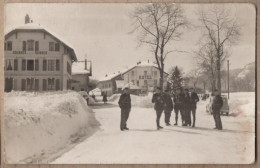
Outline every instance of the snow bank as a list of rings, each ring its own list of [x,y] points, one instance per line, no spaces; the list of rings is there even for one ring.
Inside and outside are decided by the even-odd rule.
[[[237,116],[244,116],[255,117],[255,92],[240,92],[236,93],[230,93],[229,105],[230,107],[230,114],[236,117]]]
[[[45,163],[58,156],[62,150],[67,150],[65,149],[84,138],[93,134],[99,125],[91,109],[88,107],[86,102],[80,94],[68,91],[64,92],[58,92],[34,93],[22,92],[13,92],[5,94],[5,145],[6,159],[7,163],[40,163],[44,160]]]

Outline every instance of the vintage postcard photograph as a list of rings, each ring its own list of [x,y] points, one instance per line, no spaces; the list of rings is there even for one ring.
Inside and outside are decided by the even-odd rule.
[[[194,4],[168,3],[22,3],[5,4],[4,80],[4,152],[2,156],[6,164],[251,164],[255,162],[256,80],[256,11],[254,5],[245,3],[236,4],[222,3]]]

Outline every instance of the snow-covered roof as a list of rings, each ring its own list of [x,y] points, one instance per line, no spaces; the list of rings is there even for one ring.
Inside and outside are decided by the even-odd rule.
[[[51,32],[49,28],[47,29],[38,24],[32,23],[28,23],[23,25],[10,29],[12,30],[7,31],[6,35],[5,33],[5,38],[7,38],[15,32],[18,31],[25,30],[23,31],[34,30],[43,31],[50,35],[59,41],[64,45],[69,48],[70,52],[71,50],[72,59],[75,61],[77,61],[77,58],[73,48],[72,45],[71,45],[59,36],[52,31]]]
[[[143,62],[139,62],[136,64],[124,69],[121,71],[116,72],[111,74],[106,75],[105,77],[100,79],[99,82],[101,82],[111,80],[116,77],[120,75],[123,75],[129,71],[137,67],[149,67],[154,66],[152,67],[158,68],[157,64],[149,62],[150,61],[141,61]],[[164,72],[167,74],[169,73]]]
[[[85,69],[85,62],[83,61],[79,61],[81,62],[73,62],[72,65],[72,75],[83,74],[90,74],[90,71]]]

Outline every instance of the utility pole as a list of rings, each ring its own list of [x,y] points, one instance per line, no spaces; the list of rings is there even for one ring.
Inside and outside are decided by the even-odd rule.
[[[227,78],[228,84],[227,83],[228,87],[227,85],[228,91],[228,100],[229,98],[229,60],[227,60],[227,72],[228,70],[227,76],[228,80]]]

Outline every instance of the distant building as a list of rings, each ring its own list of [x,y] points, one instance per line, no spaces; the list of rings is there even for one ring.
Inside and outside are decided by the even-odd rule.
[[[76,56],[73,48],[66,42],[59,37],[42,27],[38,25],[29,22],[30,20],[28,14],[25,19],[25,25],[16,28],[8,32],[5,36],[5,45],[4,43],[5,57],[4,71],[5,77],[5,91],[8,92],[13,90],[28,91],[44,91],[63,90],[70,89],[71,87],[72,72],[71,69],[72,62],[77,61],[77,57]]]
[[[121,92],[122,87],[128,85],[132,91],[136,94],[145,94],[149,91],[153,91],[155,86],[159,86],[160,80],[160,73],[157,65],[148,61],[144,62],[138,62],[137,64],[130,67],[120,72],[114,74],[108,75],[104,78],[99,81],[98,86],[102,91],[103,92],[107,92],[108,96],[109,96],[115,93]],[[167,83],[167,81],[168,73],[164,72],[164,85],[163,83],[164,88],[166,87]]]
[[[92,67],[91,63],[86,60],[85,61],[81,61],[75,62],[72,64],[72,78],[71,89],[77,91],[89,91],[89,76],[93,75],[92,74]]]

